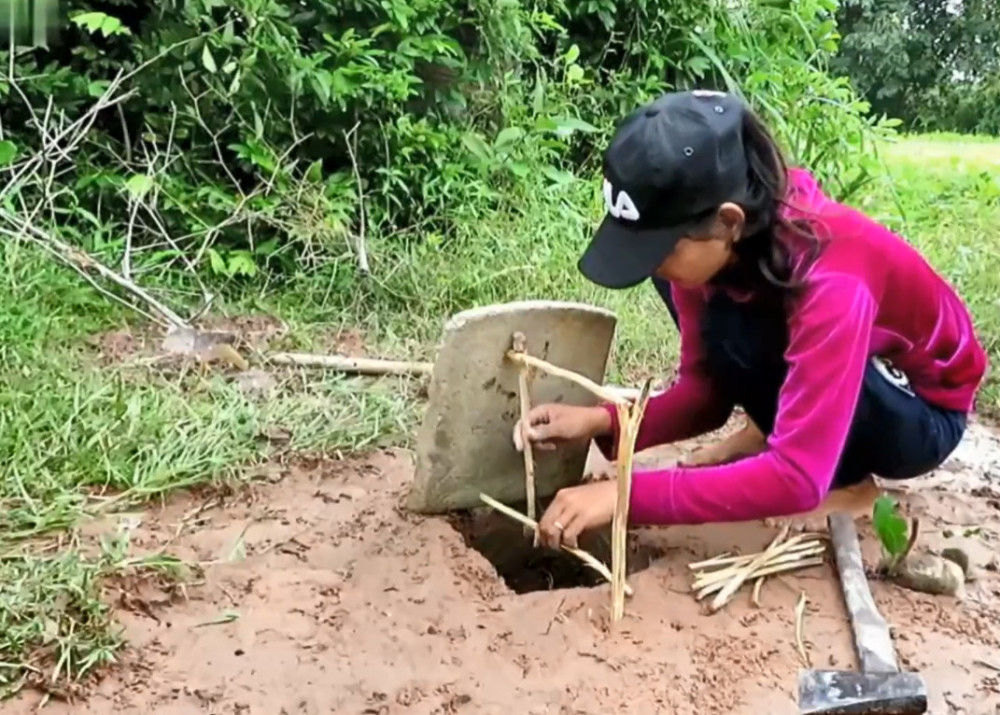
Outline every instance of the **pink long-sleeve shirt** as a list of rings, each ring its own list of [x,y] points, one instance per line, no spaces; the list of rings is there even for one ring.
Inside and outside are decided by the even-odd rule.
[[[803,170],[790,170],[786,216],[808,220],[824,246],[819,258],[802,269],[805,287],[788,308],[787,377],[779,393],[778,414],[763,453],[721,466],[635,471],[631,487],[630,520],[635,524],[690,524],[749,520],[803,512],[817,507],[830,488],[857,404],[867,363],[872,355],[884,356],[909,377],[912,389],[927,401],[946,409],[970,411],[987,366],[986,353],[976,337],[969,312],[956,293],[908,242],[859,212],[825,196],[811,174]],[[638,434],[636,451],[697,436],[723,426],[731,411],[731,404],[719,394],[703,368],[699,321],[711,287],[688,288],[671,285],[680,320],[681,350],[678,377],[670,389],[650,399]],[[619,424],[611,406],[612,436],[597,440],[602,450],[613,460]]]

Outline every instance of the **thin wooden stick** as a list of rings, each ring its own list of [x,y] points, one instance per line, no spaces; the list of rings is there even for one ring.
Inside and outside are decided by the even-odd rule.
[[[433,370],[433,363],[426,362],[394,361],[371,358],[301,353],[280,352],[267,355],[266,359],[275,364],[325,368],[344,372],[374,375],[400,374],[405,375],[421,375],[430,374]]]
[[[817,557],[771,567],[766,567],[756,571],[751,575],[755,577],[770,576],[816,566],[821,566],[826,563],[826,559]],[[696,594],[696,600],[702,600],[709,595],[719,592],[728,583],[725,581],[719,581],[706,586]]]
[[[723,565],[744,558],[748,558],[752,555],[734,555],[729,552],[723,552],[723,553],[709,559],[698,562],[689,563],[688,568],[693,571],[717,565]]]
[[[811,666],[803,641],[803,625],[806,602],[806,593],[802,591],[796,605],[795,612],[796,621],[795,622],[795,635],[796,645],[800,656],[806,668],[810,668]]]
[[[627,543],[628,515],[631,487],[632,465],[637,435],[649,397],[652,381],[648,378],[642,388],[639,398],[634,406],[616,405],[619,418],[619,431],[618,448],[616,456],[617,468],[617,495],[612,524],[612,609],[612,622],[617,622],[624,617],[624,591],[627,568]]]
[[[773,557],[760,565],[761,568],[774,566],[785,563],[791,563],[811,557],[819,556],[826,551],[826,546],[819,546],[803,551],[789,551]],[[732,566],[718,571],[709,571],[701,573],[694,581],[694,585],[697,589],[707,584],[722,581],[727,581],[742,570],[743,566]],[[756,572],[748,575],[748,579],[755,576]]]
[[[531,440],[524,438],[523,443],[523,454],[525,474],[525,485],[528,519],[536,520],[536,494],[533,453]],[[529,415],[531,407],[530,402],[529,385],[530,367],[522,363],[520,367],[518,380],[519,386],[520,413],[522,429],[527,430]],[[512,339],[514,352],[525,355],[526,349],[526,336],[520,332],[515,332]],[[538,529],[532,529],[535,547],[538,545]]]
[[[717,595],[710,606],[710,612],[717,612],[740,587],[746,579],[773,556],[789,533],[789,527],[786,525],[762,553],[747,566],[740,569]]]
[[[716,567],[745,565],[749,563],[763,552],[758,552],[753,554],[737,555],[733,556],[727,555],[721,555],[712,559],[687,565],[690,570],[703,572]],[[795,542],[795,546],[790,548],[784,553],[793,552],[800,552],[814,549],[820,546],[824,549],[827,547],[819,540],[807,541],[801,540]],[[788,543],[793,543],[791,539]]]
[[[526,353],[519,353],[510,349],[506,354],[508,359],[520,365],[525,365],[539,370],[553,376],[568,380],[582,387],[604,401],[618,405],[629,405],[629,401],[615,390],[607,389],[584,376],[567,369],[559,367],[539,358]]]
[[[561,549],[579,559],[588,566],[596,571],[610,583],[613,583],[613,575],[605,565],[590,553],[580,549],[561,544]],[[495,510],[537,531],[538,524],[533,520],[483,493],[480,493],[479,497],[481,501]],[[631,597],[634,593],[633,589],[625,583],[625,595]]]

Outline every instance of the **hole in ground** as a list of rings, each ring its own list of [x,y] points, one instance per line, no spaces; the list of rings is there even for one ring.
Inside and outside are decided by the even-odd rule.
[[[490,509],[476,509],[452,516],[451,524],[462,536],[467,546],[477,551],[493,565],[500,577],[511,590],[518,594],[569,588],[589,588],[605,583],[603,577],[569,553],[533,546],[531,538],[523,532],[521,524]],[[629,534],[627,571],[630,575],[647,569],[653,561],[664,554],[661,549],[638,543],[634,535]],[[610,529],[584,534],[580,540],[580,546],[611,568],[611,546]],[[524,514],[524,503],[512,507]]]

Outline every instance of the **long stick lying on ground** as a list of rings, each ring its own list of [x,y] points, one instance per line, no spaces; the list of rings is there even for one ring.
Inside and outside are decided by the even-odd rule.
[[[605,565],[591,554],[583,550],[565,545],[561,545],[562,550],[575,556],[588,566],[596,571],[610,583],[613,579],[611,573]],[[537,531],[538,523],[490,497],[481,493],[479,496],[481,501],[495,510]],[[631,597],[634,593],[631,587],[626,583],[625,588],[625,594]]]
[[[640,392],[637,402],[632,406],[616,405],[619,421],[619,437],[616,457],[617,467],[617,495],[612,525],[612,573],[614,577],[612,584],[612,622],[619,621],[624,615],[624,588],[627,569],[627,537],[629,504],[631,487],[632,465],[636,440],[645,409],[649,399],[651,380],[647,379]]]
[[[530,440],[523,439],[523,453],[525,472],[525,480],[527,515],[533,521],[536,517],[536,496],[533,453]],[[519,394],[521,426],[527,430],[529,412],[531,408],[530,403],[529,385],[530,369],[526,364],[521,364],[519,374]],[[526,336],[519,331],[513,334],[513,351],[522,355],[526,353]],[[538,533],[535,529],[533,533],[536,547],[538,543]]]
[[[266,355],[266,359],[274,364],[307,367],[320,367],[344,372],[377,375],[399,374],[406,375],[419,375],[430,374],[433,369],[433,363],[423,362],[385,360],[373,358],[281,352]]]
[[[264,355],[265,360],[277,365],[290,365],[300,367],[313,367],[345,372],[372,375],[400,374],[421,376],[432,374],[434,366],[433,362],[410,361],[399,361],[365,357],[354,357],[345,355],[290,352],[277,352]],[[609,385],[600,386],[584,377],[557,367],[529,355],[524,357],[511,357],[515,362],[533,367],[553,375],[563,377],[569,374],[575,376],[568,379],[580,385],[601,399],[615,403],[626,403],[637,398],[640,389]]]

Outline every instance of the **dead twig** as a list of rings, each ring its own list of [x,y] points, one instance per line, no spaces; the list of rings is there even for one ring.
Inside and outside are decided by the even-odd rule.
[[[356,239],[356,248],[358,256],[358,267],[360,272],[366,276],[370,274],[370,270],[366,242],[366,218],[364,189],[356,155],[357,131],[361,123],[357,122],[349,132],[344,132],[344,139],[352,166],[357,188],[360,219],[359,220],[359,229]],[[356,146],[352,146],[352,136]]]
[[[518,365],[525,365],[537,369],[550,375],[570,381],[589,391],[600,399],[618,405],[629,405],[629,400],[614,389],[609,389],[601,386],[584,376],[567,369],[556,366],[544,360],[525,353],[518,353],[510,349],[507,353],[507,358]]]
[[[807,598],[805,592],[801,592],[800,596],[795,608],[795,636],[796,646],[803,663],[806,668],[810,668],[811,666],[804,644],[803,637],[803,624]]]
[[[744,583],[754,581],[750,599],[754,606],[759,606],[761,590],[766,577],[814,566],[825,564],[823,556],[827,548],[826,540],[817,534],[802,534],[787,538],[789,529],[786,525],[764,550],[756,554],[738,555],[727,554],[690,564],[689,568],[695,573],[692,587],[696,600],[701,600],[712,594],[716,594],[709,608],[713,612],[719,610],[728,602]]]
[[[377,375],[399,374],[406,375],[427,375],[433,371],[433,363],[424,362],[397,361],[337,355],[323,355],[300,353],[282,352],[267,354],[266,359],[273,364],[303,367],[320,367],[344,372]]]
[[[563,544],[560,548],[579,559],[588,566],[596,571],[611,584],[613,581],[612,574],[604,564],[591,554],[581,549],[568,546]],[[479,498],[483,503],[497,511],[537,531],[538,525],[535,521],[485,494],[480,494]],[[629,585],[625,583],[625,595],[632,596],[634,592]]]
[[[629,505],[631,488],[632,464],[637,436],[649,398],[652,381],[647,379],[634,406],[616,405],[619,419],[619,437],[616,457],[617,465],[617,495],[612,523],[612,603],[611,614],[612,622],[618,622],[624,615],[624,604],[627,567],[627,538]]]
[[[525,484],[527,508],[527,517],[533,520],[536,518],[536,496],[533,451],[530,440],[524,438],[522,451],[525,471]],[[522,364],[519,371],[518,380],[519,387],[520,421],[523,430],[527,431],[529,415],[531,407],[529,389],[530,368]],[[517,332],[513,334],[513,351],[522,354],[526,354],[526,338],[523,333]],[[538,530],[533,530],[535,545],[538,545]]]

